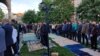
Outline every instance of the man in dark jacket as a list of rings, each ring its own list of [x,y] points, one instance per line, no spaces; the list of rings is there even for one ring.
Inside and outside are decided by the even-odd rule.
[[[2,28],[0,24],[0,56],[4,56],[4,52],[6,49],[5,36],[5,32],[3,28]]]
[[[81,21],[78,21],[78,35],[77,33],[78,37],[78,42],[80,42],[81,43],[82,34],[81,36],[82,25]]]
[[[67,36],[70,40],[72,36],[71,35],[72,25],[71,27],[71,22],[68,22],[67,29],[68,29]]]
[[[42,45],[47,46],[48,46],[48,36],[49,30],[47,25],[43,23],[42,22],[40,30],[41,40]]]
[[[91,24],[93,24],[93,26],[91,34],[92,35],[91,40],[91,48],[95,50],[97,49],[97,43],[98,31],[97,26],[95,21]]]
[[[62,26],[63,37],[67,37],[68,29],[67,30],[68,26],[67,21],[64,21],[63,25]]]
[[[11,47],[13,43],[12,35],[12,31],[13,29],[11,24],[10,24],[8,19],[4,19],[3,22],[3,27],[5,31],[5,35],[6,47],[7,48],[4,54],[4,56],[13,56]]]

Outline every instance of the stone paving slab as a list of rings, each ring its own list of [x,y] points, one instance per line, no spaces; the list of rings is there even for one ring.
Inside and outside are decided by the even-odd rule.
[[[50,34],[49,37],[51,37],[53,41],[54,41],[60,45],[60,46],[64,47],[65,46],[69,46],[67,45],[71,46],[69,45],[75,45],[79,44],[79,43],[74,41],[67,38],[66,38],[59,36],[58,36],[54,34]],[[79,50],[87,53],[91,55],[92,56],[100,56],[100,52],[95,51],[89,48],[80,48]],[[83,56],[82,54],[81,56]],[[82,44],[80,44],[80,45],[81,45]]]
[[[34,43],[34,41],[30,41],[32,42],[27,42],[28,50],[29,52],[38,50],[42,49],[42,47],[41,43]]]
[[[28,50],[29,52],[39,50],[44,48],[44,46],[39,42],[29,41],[31,42],[27,42]],[[51,48],[57,45],[55,45],[55,44],[50,41],[49,42],[49,47]]]
[[[54,41],[60,45],[60,46],[71,45],[75,44],[79,44],[79,43],[72,40],[66,39],[68,38],[63,38],[63,37],[52,34],[48,35],[51,37],[53,41]],[[61,44],[59,44],[59,43],[60,43]]]
[[[100,52],[94,51],[92,49],[88,48],[81,48],[83,49],[79,49],[90,54],[93,56],[100,56]]]
[[[44,48],[45,47],[41,45],[43,44],[41,44],[39,38],[38,40],[34,33],[27,33],[23,35],[23,40],[21,41],[23,41],[27,44],[28,48],[28,50],[29,52],[39,50]],[[55,46],[57,46],[49,40],[49,44],[50,48],[51,48]]]
[[[38,40],[34,33],[25,33],[27,34],[23,34],[23,40],[24,42],[31,41],[37,41]]]

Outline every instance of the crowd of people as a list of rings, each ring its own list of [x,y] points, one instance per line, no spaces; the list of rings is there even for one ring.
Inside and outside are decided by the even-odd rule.
[[[84,20],[80,21],[82,20],[77,20],[73,21],[65,21],[61,24],[50,24],[40,23],[34,24],[33,28],[36,35],[40,40],[41,38],[41,43],[44,45],[46,45],[48,41],[47,38],[48,40],[48,33],[52,33],[62,36],[66,38],[68,38],[72,40],[76,41],[87,46],[88,46],[92,47],[90,48],[94,50],[99,50],[100,52],[99,48],[100,49],[97,45],[98,45],[98,43],[100,47],[100,24],[100,22],[92,21]]]
[[[18,22],[14,20],[4,19],[0,21],[0,46],[1,44],[0,49],[0,56],[16,56],[14,55],[19,54],[19,40],[20,42],[19,37],[21,29],[19,28],[21,28],[20,24],[16,23]]]
[[[39,40],[40,38],[40,43],[41,41],[42,45],[47,47],[49,45],[48,40],[48,34],[51,33],[56,34],[60,36],[62,36],[66,38],[68,38],[72,40],[76,41],[82,44],[84,44],[88,46],[90,45],[93,50],[97,50],[98,49],[97,44],[98,46],[98,41],[100,45],[100,22],[92,21],[85,20],[81,21],[80,20],[74,21],[65,21],[61,24],[50,24],[42,22],[41,23],[27,24],[20,24],[15,20],[2,19],[4,20],[0,21],[0,46],[1,44],[0,49],[0,56],[14,56],[19,53],[19,44],[20,38],[19,40],[20,34],[21,33],[34,32],[36,35]]]
[[[87,46],[92,46],[90,47],[94,50],[96,50],[100,47],[97,47],[98,44],[100,44],[100,22],[92,21],[84,20],[82,21],[79,20],[75,21],[72,22],[70,21],[65,21],[61,24],[57,24],[52,26],[52,32],[57,34],[58,35],[62,36],[66,38],[69,38],[70,39],[78,42],[86,45]]]
[[[0,21],[0,46],[1,44],[0,49],[0,56],[14,56],[19,55],[20,52],[19,47],[20,37],[20,33],[25,34],[26,33],[35,32],[37,37],[38,37],[39,40],[40,38],[41,36],[41,41],[42,45],[47,47],[48,45],[48,31],[49,27],[44,23],[34,24],[29,24],[31,23],[27,24],[23,23],[21,24],[16,21],[17,20],[11,19],[13,20],[8,19],[4,19]],[[40,33],[39,34],[39,35],[36,34]]]

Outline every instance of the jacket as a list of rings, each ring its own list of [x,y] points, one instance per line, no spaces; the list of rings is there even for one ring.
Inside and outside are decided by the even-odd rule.
[[[0,52],[2,52],[6,50],[6,46],[5,39],[5,33],[4,29],[0,26]]]
[[[8,24],[4,24],[3,27],[5,31],[5,36],[6,46],[9,46],[13,44],[12,33],[13,29],[11,24],[10,26],[9,22]]]

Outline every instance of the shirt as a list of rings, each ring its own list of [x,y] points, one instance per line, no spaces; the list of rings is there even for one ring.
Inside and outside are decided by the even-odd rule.
[[[18,33],[17,35],[17,30],[14,28],[13,27],[12,38],[14,43],[18,42],[17,41],[17,37]]]

